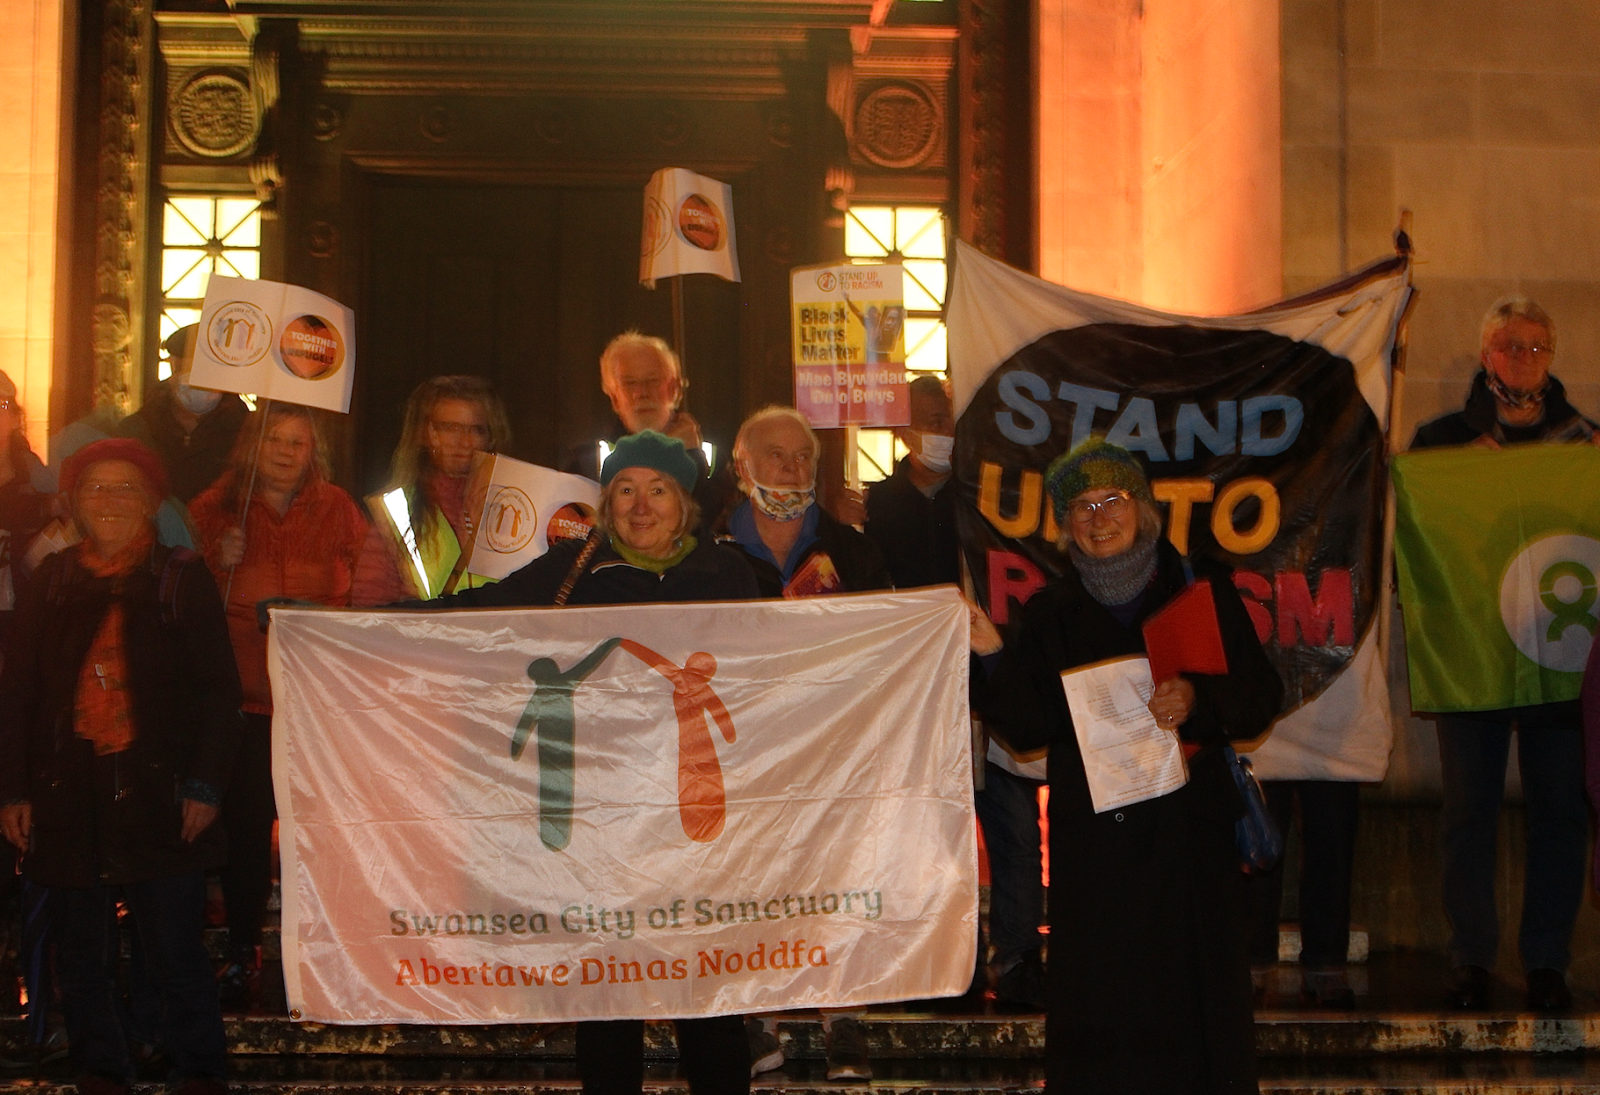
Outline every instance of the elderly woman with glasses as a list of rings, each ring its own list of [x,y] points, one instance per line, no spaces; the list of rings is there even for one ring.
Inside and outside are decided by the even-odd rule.
[[[1223,745],[1263,734],[1278,713],[1283,690],[1226,570],[1196,563],[1191,570],[1209,580],[1228,664],[1227,675],[1184,674],[1156,683],[1148,705],[1159,730],[1174,734],[1187,757],[1188,782],[1170,793],[1097,813],[1063,687],[1064,672],[1107,660],[1144,654],[1143,623],[1187,587],[1190,567],[1161,535],[1160,517],[1141,467],[1126,450],[1092,439],[1050,465],[1045,481],[1062,531],[1057,546],[1067,558],[1063,576],[1030,598],[1020,627],[977,692],[986,724],[1020,752],[1049,747],[1050,841],[1052,888],[1046,1043],[1047,1092],[1114,1091],[1129,1093],[1240,1093],[1256,1091],[1251,985],[1247,951],[1246,885],[1233,834],[1244,807],[1223,754]]]
[[[134,1073],[117,993],[116,906],[128,908],[152,986],[160,999],[159,1039],[174,1065],[176,1090],[183,1095],[225,1093],[225,1037],[212,970],[202,939],[207,870],[221,865],[224,849],[215,821],[239,740],[240,687],[218,590],[202,559],[191,551],[157,544],[152,519],[168,488],[159,458],[136,440],[97,441],[74,454],[63,466],[62,481],[84,539],[41,563],[19,605],[0,687],[0,832],[23,852],[23,877],[46,890],[65,1020],[80,1093],[106,1095],[129,1091]]]

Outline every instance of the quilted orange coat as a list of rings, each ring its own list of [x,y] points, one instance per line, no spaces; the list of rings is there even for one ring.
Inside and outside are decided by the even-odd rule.
[[[257,625],[256,604],[263,599],[282,596],[329,605],[349,605],[356,560],[367,535],[367,518],[348,493],[313,474],[282,516],[258,497],[251,497],[245,528],[246,546],[244,558],[232,575],[230,590],[228,571],[217,562],[222,534],[239,523],[237,516],[224,510],[224,500],[233,476],[231,469],[189,504],[197,535],[197,544],[215,576],[219,590],[228,589],[226,615],[244,696],[243,711],[270,715],[272,708],[266,661],[266,636]]]

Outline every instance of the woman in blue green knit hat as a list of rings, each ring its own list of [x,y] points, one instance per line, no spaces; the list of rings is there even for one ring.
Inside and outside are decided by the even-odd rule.
[[[1176,736],[1188,757],[1188,782],[1170,793],[1096,813],[1063,685],[1064,671],[1145,652],[1142,624],[1189,584],[1184,561],[1162,535],[1162,521],[1143,470],[1129,451],[1093,438],[1051,464],[1045,478],[1067,564],[1061,577],[1028,600],[1020,627],[976,692],[987,725],[1019,752],[1049,747],[1051,915],[1048,969],[1047,1092],[1254,1093],[1257,1085],[1247,945],[1247,891],[1235,844],[1234,826],[1244,807],[1223,756],[1223,745],[1263,734],[1277,714],[1283,690],[1226,570],[1196,563],[1196,577],[1209,578],[1230,672],[1224,675],[1186,674],[1157,683],[1148,705],[1159,730]]]

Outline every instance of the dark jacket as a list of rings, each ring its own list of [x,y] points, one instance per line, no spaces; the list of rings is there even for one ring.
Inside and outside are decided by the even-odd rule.
[[[14,476],[0,487],[0,650],[4,649],[8,637],[13,610],[22,595],[26,582],[22,561],[33,539],[49,521],[51,496],[36,490],[33,481],[42,466],[35,455],[24,446],[13,448]]]
[[[877,545],[897,588],[905,589],[960,582],[959,546],[954,507],[955,489],[952,475],[930,499],[912,483],[909,473],[910,456],[902,459],[889,477],[867,490],[865,534]]]
[[[581,605],[748,600],[760,596],[754,576],[737,550],[702,540],[685,559],[659,576],[627,563],[606,543],[597,550],[575,583],[567,604]],[[583,547],[584,541],[569,540],[558,543],[545,554],[497,583],[424,602],[408,602],[406,606],[445,609],[485,607],[518,607],[551,605]]]
[[[238,396],[225,392],[218,405],[200,418],[194,430],[187,434],[173,413],[174,388],[165,382],[151,391],[140,410],[122,420],[116,428],[117,435],[139,440],[158,454],[169,478],[171,493],[185,504],[215,481],[228,467],[228,457],[248,411]]]
[[[33,834],[23,873],[42,885],[79,887],[146,881],[219,865],[226,856],[221,826],[214,824],[190,846],[181,842],[181,797],[216,798],[229,782],[240,735],[240,688],[218,590],[202,559],[192,552],[155,545],[145,564],[123,580],[95,577],[78,565],[76,548],[61,552],[41,563],[15,616],[12,640],[0,682],[0,803],[32,802]],[[121,599],[126,622],[124,644],[137,738],[127,751],[96,758],[90,742],[74,735],[75,694],[83,661],[114,596]]]
[[[1197,705],[1180,735],[1203,748],[1190,759],[1188,785],[1163,797],[1095,814],[1061,679],[1064,670],[1143,651],[1142,622],[1183,588],[1186,580],[1178,553],[1162,540],[1155,577],[1133,622],[1126,628],[1087,593],[1073,568],[1028,600],[1018,636],[1005,649],[992,676],[977,689],[977,704],[988,726],[1022,752],[1049,745],[1051,884],[1068,898],[1051,904],[1051,1006],[1047,1064],[1050,1089],[1139,1093],[1255,1092],[1251,986],[1248,973],[1246,884],[1239,868],[1233,830],[1243,804],[1220,754],[1222,743],[1262,735],[1278,713],[1283,689],[1226,570],[1196,564],[1197,577],[1210,578],[1230,670],[1226,676],[1191,675]]]
[[[819,503],[813,503],[818,516],[815,540],[804,548],[789,571],[793,574],[811,558],[824,553],[831,559],[842,583],[841,592],[865,592],[891,589],[894,583],[876,545],[862,533],[832,517]],[[766,559],[756,556],[730,537],[724,537],[721,542],[740,554],[753,572],[763,598],[783,597],[785,581],[779,569]]]
[[[1582,415],[1567,401],[1562,383],[1552,376],[1544,400],[1544,415],[1540,422],[1531,427],[1508,427],[1499,423],[1496,400],[1488,387],[1486,373],[1481,368],[1475,376],[1464,409],[1435,418],[1418,427],[1410,447],[1414,450],[1469,444],[1486,435],[1500,442],[1539,441],[1585,441],[1598,427]]]

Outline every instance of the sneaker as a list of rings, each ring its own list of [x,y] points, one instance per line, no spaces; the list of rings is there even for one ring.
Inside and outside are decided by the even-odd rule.
[[[776,1036],[767,1030],[764,1023],[760,1018],[751,1017],[746,1020],[746,1027],[751,1065],[751,1079],[762,1073],[774,1071],[782,1067],[785,1059],[781,1046]]]
[[[870,1081],[872,1077],[864,1025],[855,1018],[841,1016],[834,1019],[826,1031],[827,1075],[828,1081]]]
[[[218,971],[216,976],[220,1007],[226,1013],[244,1013],[255,1009],[259,1001],[261,970],[261,948],[257,946],[238,948],[233,958]]]
[[[1528,971],[1526,1003],[1528,1008],[1535,1011],[1566,1011],[1572,1008],[1572,996],[1563,972],[1552,968],[1543,968]]]

